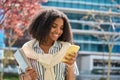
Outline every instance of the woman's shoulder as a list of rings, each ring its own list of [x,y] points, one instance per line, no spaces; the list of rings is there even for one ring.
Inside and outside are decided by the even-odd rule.
[[[71,45],[71,43],[69,42],[62,41],[58,41],[57,40],[58,44],[63,45]]]
[[[23,44],[23,46],[33,46],[37,41],[38,40],[32,39]]]

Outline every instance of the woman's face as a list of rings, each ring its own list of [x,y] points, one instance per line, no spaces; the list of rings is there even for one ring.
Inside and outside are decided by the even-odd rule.
[[[57,40],[62,34],[63,32],[64,22],[62,18],[57,18],[53,23],[51,27],[50,34],[49,32],[48,40],[52,41],[52,42]]]

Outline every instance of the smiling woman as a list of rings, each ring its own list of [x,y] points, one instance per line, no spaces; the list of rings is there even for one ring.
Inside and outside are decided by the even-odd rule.
[[[73,54],[70,54],[64,57],[64,55],[70,44],[73,44],[72,37],[71,27],[67,17],[64,13],[56,9],[50,8],[46,8],[48,9],[42,9],[32,21],[29,26],[28,30],[33,39],[34,40],[28,41],[28,42],[24,44],[22,48],[26,55],[31,65],[27,68],[26,69],[25,73],[23,74],[21,70],[20,80],[75,80],[75,74],[76,76],[78,71],[76,64],[76,60],[77,54],[73,52]],[[66,61],[64,62],[62,62],[62,58],[66,59]]]

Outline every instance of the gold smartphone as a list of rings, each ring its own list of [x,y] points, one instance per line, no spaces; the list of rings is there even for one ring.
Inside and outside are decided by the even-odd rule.
[[[81,46],[75,45],[71,45],[67,50],[65,54],[65,55],[62,60],[62,62],[65,62],[66,61],[64,57],[66,56],[69,54],[76,53],[79,51],[80,47]]]

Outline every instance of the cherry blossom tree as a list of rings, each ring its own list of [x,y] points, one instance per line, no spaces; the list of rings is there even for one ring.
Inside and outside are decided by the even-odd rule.
[[[36,12],[37,11],[39,11],[40,7],[41,9],[40,3],[48,1],[46,0],[0,0],[0,15],[2,15],[0,22],[0,28],[4,28],[6,33],[6,36],[8,39],[9,46],[12,46],[18,38],[22,37],[25,34],[23,34],[26,29],[29,22],[32,17]]]
[[[7,39],[8,43],[9,49],[13,46],[15,42],[23,36],[24,36],[24,34],[27,28],[29,22],[36,12],[40,10],[41,8],[41,3],[46,2],[48,1],[46,0],[0,0],[0,29],[4,29],[5,31],[5,35]],[[0,80],[2,80],[2,76],[1,78]],[[3,74],[2,75],[3,77]]]

